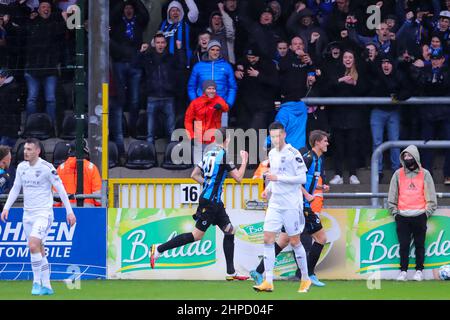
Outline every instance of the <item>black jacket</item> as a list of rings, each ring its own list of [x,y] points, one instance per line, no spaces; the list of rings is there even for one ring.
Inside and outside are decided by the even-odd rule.
[[[144,70],[144,75],[146,83],[146,95],[149,97],[174,97],[178,92],[179,88],[177,88],[177,76],[183,68],[185,64],[184,58],[184,54],[177,54],[174,56],[167,52],[167,50],[162,54],[158,54],[153,49],[148,52],[140,55],[139,61]]]
[[[334,59],[331,55],[331,53],[326,53],[322,59],[320,64],[319,67],[322,73],[322,78],[326,77],[329,75],[336,74],[339,68],[342,63],[342,54],[336,59]]]
[[[275,57],[277,44],[278,41],[286,38],[283,30],[278,26],[273,24],[267,25],[261,25],[258,21],[254,21],[248,14],[248,4],[245,0],[240,3],[239,12],[240,22],[243,28],[247,31],[248,35],[248,45],[255,46],[260,50],[262,56],[268,59],[272,59]]]
[[[408,87],[403,73],[394,67],[393,71],[389,75],[385,75],[380,65],[376,71],[376,76],[372,84],[371,89],[370,96],[381,97],[392,97],[393,94],[397,100],[405,100],[411,97],[411,87]],[[375,107],[383,110],[391,110],[398,109],[400,106],[392,105],[381,105]]]
[[[134,37],[131,41],[126,35],[126,25],[123,14],[123,10],[126,3],[119,3],[113,10],[111,14],[111,29],[110,36],[112,41],[110,45],[110,54],[114,62],[134,62],[138,54],[143,41],[143,33],[149,21],[149,14],[147,10],[140,0],[128,1],[127,3],[131,2],[134,4],[135,12],[135,22]]]
[[[364,97],[368,90],[367,78],[361,68],[358,69],[358,80],[356,86],[350,85],[343,82],[339,83],[337,80],[345,75],[345,67],[341,64],[338,68],[336,73],[328,75],[321,88],[321,92],[322,96],[337,97]],[[328,107],[330,123],[331,128],[346,129],[358,129],[363,127],[366,125],[368,114],[368,110],[363,106],[341,105],[334,105]]]
[[[279,69],[281,88],[281,94],[284,96],[283,101],[297,101],[301,99],[306,96],[307,90],[306,81],[307,77],[307,73],[316,69],[313,66],[304,64],[298,56],[293,52],[289,50],[286,56],[281,59],[279,65]]]
[[[431,66],[426,66],[422,68],[418,68],[413,65],[411,67],[411,75],[416,82],[422,96],[435,96],[439,97],[450,96],[450,76],[448,67],[444,67],[434,72]],[[425,107],[421,107],[420,110],[421,116],[431,121],[450,119],[450,105],[428,105]],[[435,82],[432,81],[435,76]]]
[[[44,19],[39,16],[33,19],[29,19],[24,29],[26,40],[26,44],[25,48],[26,54],[25,63],[25,70],[33,76],[38,77],[44,77],[57,75],[57,65],[61,62],[62,54],[62,49],[65,44],[64,37],[65,31],[67,30],[65,22],[61,15],[58,13],[53,13],[48,19]]]
[[[335,6],[333,10],[328,17],[327,21],[328,21],[326,28],[327,34],[329,40],[332,41],[340,40],[340,31],[344,28],[346,19],[346,18],[348,14],[349,13],[340,11],[335,4]]]
[[[6,136],[12,138],[17,138],[21,120],[21,114],[20,89],[18,85],[15,80],[7,84],[6,83],[0,86],[0,136]]]
[[[254,65],[250,65],[247,60],[238,63],[236,64],[244,66],[244,76],[242,80],[238,80],[238,88],[242,93],[242,99],[247,107],[254,112],[264,112],[273,110],[274,102],[277,96],[279,83],[278,73],[274,64],[271,60],[261,59]],[[251,77],[247,75],[247,71],[251,67],[259,72],[258,77]]]

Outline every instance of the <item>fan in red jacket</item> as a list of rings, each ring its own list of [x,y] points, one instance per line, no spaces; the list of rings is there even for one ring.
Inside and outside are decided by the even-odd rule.
[[[194,138],[195,140],[204,144],[209,144],[214,142],[214,131],[221,127],[221,118],[223,112],[228,112],[229,107],[225,100],[216,94],[216,83],[212,80],[207,80],[203,82],[202,88],[204,93],[202,96],[195,99],[190,103],[185,115],[185,128],[186,128],[190,139]]]

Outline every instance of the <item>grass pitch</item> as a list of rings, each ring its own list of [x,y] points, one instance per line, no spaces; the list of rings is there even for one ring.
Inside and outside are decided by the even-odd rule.
[[[397,282],[393,281],[381,281],[381,289],[368,290],[366,281],[325,281],[327,286],[320,288],[313,286],[307,294],[297,294],[298,282],[294,281],[275,281],[275,290],[271,293],[257,293],[252,288],[254,281],[181,281],[165,280],[155,281],[133,280],[90,280],[80,282],[81,289],[69,289],[64,282],[51,282],[56,294],[52,296],[31,296],[31,281],[0,281],[0,300],[141,300],[398,300],[450,300],[450,281]]]

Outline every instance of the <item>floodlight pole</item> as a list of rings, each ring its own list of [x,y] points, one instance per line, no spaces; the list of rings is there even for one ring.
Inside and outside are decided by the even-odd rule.
[[[79,20],[80,25],[77,26],[75,31],[76,39],[76,55],[75,60],[76,64],[75,75],[75,108],[76,130],[76,150],[75,148],[76,161],[77,183],[76,194],[84,194],[83,159],[83,147],[82,147],[84,131],[85,96],[86,88],[85,56],[85,29],[83,24],[85,8],[85,1],[83,0],[78,1],[80,19]],[[84,203],[84,199],[77,199],[76,202],[78,207],[82,207]]]
[[[89,77],[88,96],[89,94],[88,109],[88,138],[90,150],[90,159],[98,168],[102,173],[102,96],[103,84],[109,84],[109,0],[97,0],[95,1],[89,1],[88,37],[89,39],[89,65],[88,69]]]

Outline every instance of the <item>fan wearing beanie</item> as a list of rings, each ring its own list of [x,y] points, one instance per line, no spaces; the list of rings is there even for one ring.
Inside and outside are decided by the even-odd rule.
[[[221,123],[222,113],[228,112],[229,108],[228,104],[219,96],[216,93],[217,86],[215,81],[211,80],[207,80],[202,83],[203,95],[193,100],[190,104],[185,115],[185,127],[188,133],[189,138],[201,143],[204,144],[209,144],[214,142],[213,134],[209,135],[208,130],[212,133],[215,131],[210,129],[217,129],[221,127]]]
[[[207,55],[205,59],[195,64],[188,82],[188,94],[191,101],[192,101],[204,94],[203,83],[207,80],[215,80],[217,95],[224,99],[231,109],[235,101],[237,90],[237,84],[234,75],[233,67],[220,55],[221,46],[220,42],[216,40],[211,40],[207,46]],[[228,120],[227,113],[223,113],[222,122],[222,126],[225,127],[228,125]]]

